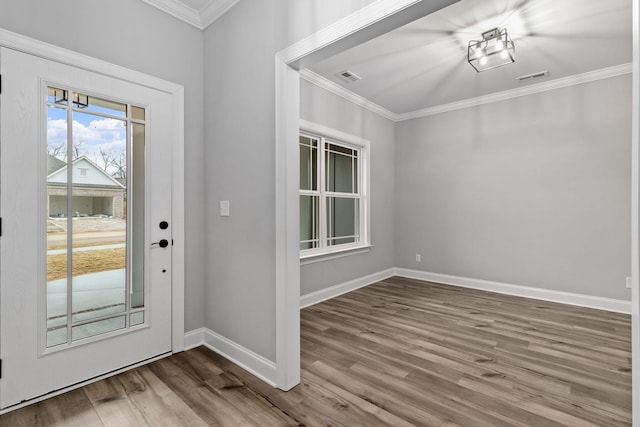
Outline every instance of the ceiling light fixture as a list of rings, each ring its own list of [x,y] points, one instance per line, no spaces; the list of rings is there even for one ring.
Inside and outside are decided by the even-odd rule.
[[[478,72],[484,71],[515,62],[515,47],[512,40],[509,37],[506,29],[499,30],[498,27],[482,33],[482,40],[478,41],[473,40],[468,43],[468,61],[473,68]]]

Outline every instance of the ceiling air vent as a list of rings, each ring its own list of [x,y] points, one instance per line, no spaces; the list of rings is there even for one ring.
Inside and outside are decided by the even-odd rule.
[[[362,79],[360,77],[354,73],[348,70],[344,70],[335,74],[335,76],[348,83],[354,82]]]
[[[538,78],[544,77],[548,75],[550,73],[546,70],[522,76],[516,78],[517,81],[523,82]]]

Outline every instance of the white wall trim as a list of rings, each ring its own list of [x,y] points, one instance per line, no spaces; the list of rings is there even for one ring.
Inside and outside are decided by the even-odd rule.
[[[202,30],[200,15],[198,11],[177,0],[141,0],[146,3],[172,16],[198,28]]]
[[[185,351],[189,350],[203,345],[222,356],[273,387],[276,387],[276,364],[267,359],[215,332],[207,328],[203,327],[184,333]]]
[[[190,331],[184,333],[184,351],[187,351],[205,344],[204,338],[207,328],[202,327],[197,329]]]
[[[300,260],[300,266],[322,262],[354,255],[356,255],[370,252],[373,245],[364,245],[359,247],[349,248],[343,249],[331,252],[326,252],[322,254],[301,255]]]
[[[210,25],[223,15],[239,2],[239,0],[212,0],[204,7],[200,13],[200,20],[202,25],[202,29],[204,29]]]
[[[203,30],[234,6],[240,0],[210,0],[201,10],[197,10],[188,6],[179,0],[141,0],[146,3],[161,10],[166,13],[201,30]]]
[[[442,274],[401,268],[391,268],[310,293],[300,296],[300,308],[304,308],[386,279],[390,277],[397,276],[424,281],[509,295],[597,309],[626,314],[631,314],[631,301],[621,300],[533,287]]]
[[[530,85],[520,88],[498,92],[484,96],[477,97],[416,111],[398,115],[398,121],[401,121],[424,117],[457,110],[491,103],[526,96],[580,84],[582,84],[632,73],[632,67],[630,63],[626,63],[593,71],[548,81]]]
[[[299,71],[301,78],[316,86],[326,90],[356,105],[395,122],[398,122],[398,115],[371,101],[341,86],[318,74],[308,69],[304,69]]]
[[[275,211],[275,272],[276,328],[276,386],[284,390],[289,390],[300,382],[300,335],[299,331],[300,283],[299,238],[299,157],[298,141],[299,129],[299,73],[289,65],[294,62],[362,30],[414,4],[420,3],[422,0],[379,0],[324,29],[319,31],[275,54],[275,193],[276,198]]]
[[[173,124],[174,132],[172,164],[172,217],[172,236],[174,240],[172,251],[172,352],[182,351],[184,347],[184,314],[185,310],[184,301],[185,256],[184,191],[184,87],[174,83],[130,69],[113,64],[44,42],[2,29],[0,29],[0,46],[60,63],[165,92],[172,96],[173,108]]]
[[[631,217],[631,264],[632,286],[632,411],[633,427],[640,427],[640,240],[639,236],[640,222],[639,200],[640,184],[639,166],[640,162],[640,0],[632,0],[632,26],[633,30],[632,45],[632,65],[633,69],[632,82],[632,136],[631,140],[632,154],[631,164],[632,162]]]
[[[170,93],[178,92],[183,86],[137,71],[133,70],[98,59],[32,38],[0,28],[0,45],[8,48],[53,61],[107,76],[113,76],[122,80]]]
[[[378,0],[364,7],[352,14],[334,23],[277,53],[276,57],[285,64],[289,64],[350,35],[365,27],[369,26],[414,4],[421,2],[423,0]]]
[[[299,231],[299,142],[299,73],[275,57],[275,64],[275,181],[276,212],[275,235],[275,257],[276,349],[277,387],[283,390],[288,390],[300,383],[300,331],[299,302],[300,294]]]
[[[308,69],[300,70],[300,77],[308,82],[328,91],[354,104],[395,122],[404,121],[482,105],[544,92],[624,75],[632,73],[632,63],[627,63],[566,77],[529,85],[525,87],[498,92],[484,96],[476,97],[406,113],[398,114],[387,109]]]
[[[463,277],[414,270],[401,268],[395,268],[395,275],[408,278],[467,288],[475,289],[523,297],[566,304],[616,312],[627,314],[631,314],[631,302],[627,301],[581,294],[511,284]]]
[[[359,278],[351,280],[347,282],[307,294],[301,296],[300,301],[300,308],[305,308],[336,297],[338,296],[383,280],[395,275],[395,269],[393,268],[382,271]]]

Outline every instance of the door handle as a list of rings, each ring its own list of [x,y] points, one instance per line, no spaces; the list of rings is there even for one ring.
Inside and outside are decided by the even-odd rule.
[[[158,242],[151,243],[151,246],[157,245],[161,247],[162,248],[166,248],[169,244],[168,240],[166,239],[162,239]]]

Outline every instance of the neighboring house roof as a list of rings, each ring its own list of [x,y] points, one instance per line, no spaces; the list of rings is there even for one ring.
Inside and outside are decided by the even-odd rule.
[[[85,156],[81,156],[72,162],[74,184],[91,186],[96,187],[116,187],[120,189],[126,189],[126,186],[119,182]],[[50,184],[67,184],[67,164],[53,156],[48,155],[48,171],[47,182]]]
[[[47,163],[47,175],[49,175],[65,166],[66,166],[66,163],[62,160],[50,154],[48,154]]]

